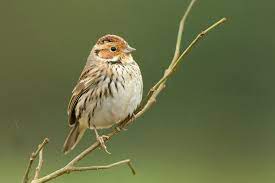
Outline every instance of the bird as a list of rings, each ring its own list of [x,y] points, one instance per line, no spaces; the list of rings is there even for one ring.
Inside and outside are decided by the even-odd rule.
[[[67,111],[70,130],[63,146],[63,152],[66,154],[75,148],[83,136],[86,130],[90,129],[94,131],[97,139],[103,149],[108,153],[109,153],[104,142],[104,136],[100,136],[97,130],[110,128],[116,124],[118,124],[129,116],[133,116],[134,111],[138,108],[142,100],[143,88],[143,80],[139,66],[132,57],[132,52],[136,50],[136,49],[130,46],[122,37],[116,35],[108,34],[98,39],[98,40],[91,50],[86,63],[74,89],[73,89],[71,98],[69,102]]]

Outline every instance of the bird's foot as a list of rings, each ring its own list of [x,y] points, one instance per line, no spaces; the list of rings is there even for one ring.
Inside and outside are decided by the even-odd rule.
[[[95,125],[93,125],[94,133],[95,131],[97,141],[99,142],[101,147],[107,154],[112,154],[107,150],[107,146],[105,144],[105,139],[109,139],[109,136],[104,135],[100,136],[99,135],[98,133]]]
[[[101,147],[107,154],[111,154],[107,149],[107,145],[106,147],[104,139],[109,139],[109,136],[103,135],[101,136],[97,135],[96,138],[98,142],[99,142]]]

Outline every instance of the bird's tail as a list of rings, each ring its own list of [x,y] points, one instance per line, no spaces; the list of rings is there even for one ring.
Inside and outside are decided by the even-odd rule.
[[[63,146],[63,152],[66,154],[75,148],[75,147],[81,139],[84,134],[84,133],[86,130],[86,128],[81,126],[78,121],[71,129],[71,131],[70,131],[68,136],[67,137]]]

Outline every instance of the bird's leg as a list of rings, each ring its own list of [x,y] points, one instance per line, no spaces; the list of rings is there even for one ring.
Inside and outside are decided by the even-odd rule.
[[[106,144],[105,146],[104,138],[107,138],[108,140],[109,136],[104,135],[100,136],[97,131],[96,127],[93,123],[93,128],[96,135],[96,137],[97,141],[101,144],[100,145],[102,148],[106,153],[111,154],[107,149]]]

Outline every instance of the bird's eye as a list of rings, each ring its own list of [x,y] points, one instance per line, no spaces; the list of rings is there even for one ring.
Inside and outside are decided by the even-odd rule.
[[[115,47],[111,47],[111,51],[116,51],[118,49]]]

